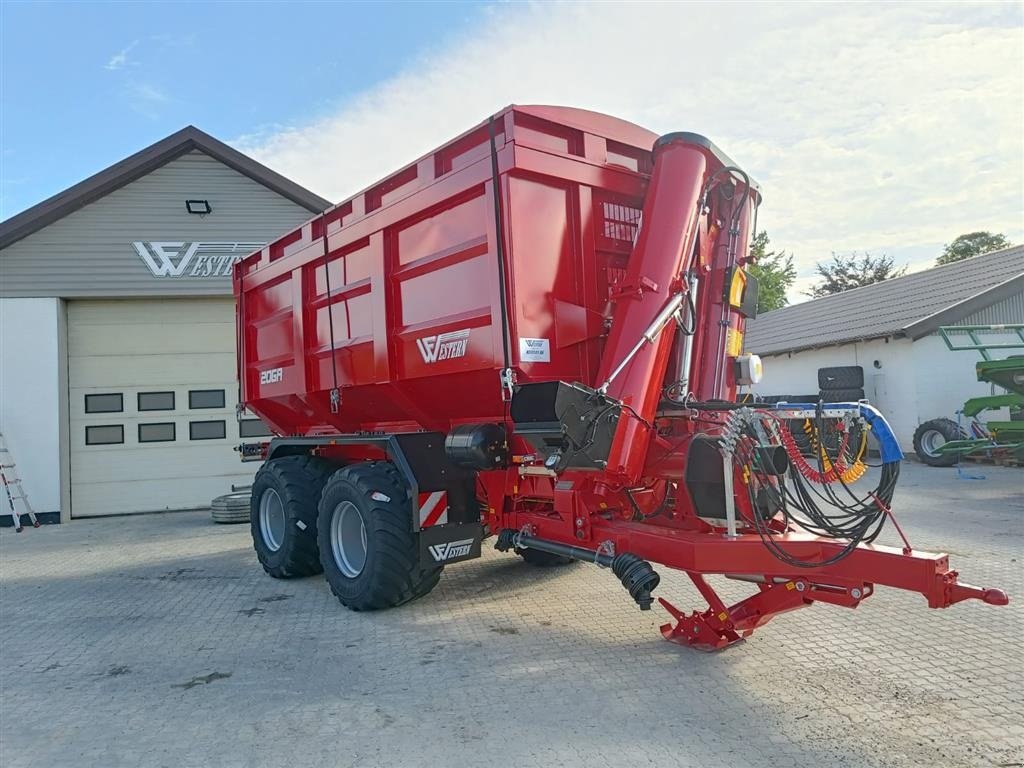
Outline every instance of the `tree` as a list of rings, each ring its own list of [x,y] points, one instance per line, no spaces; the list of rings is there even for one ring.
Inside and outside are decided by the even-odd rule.
[[[757,311],[759,315],[788,305],[787,292],[796,278],[796,270],[793,264],[793,257],[782,251],[769,250],[769,238],[767,232],[763,230],[755,236],[750,248],[750,254],[754,261],[748,268],[748,272],[758,280],[758,294]]]
[[[884,281],[905,274],[907,267],[896,268],[893,259],[885,254],[875,257],[866,251],[860,258],[854,252],[846,256],[833,252],[831,263],[816,263],[816,271],[822,280],[804,293],[815,298],[840,293],[847,290]]]
[[[952,243],[946,244],[942,253],[937,259],[937,265],[950,264],[974,256],[1009,247],[1011,244],[1003,234],[993,234],[987,231],[979,231],[960,235]]]

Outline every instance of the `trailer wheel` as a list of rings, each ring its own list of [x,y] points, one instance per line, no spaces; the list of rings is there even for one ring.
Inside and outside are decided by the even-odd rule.
[[[515,553],[523,558],[524,562],[534,566],[543,567],[550,567],[566,565],[575,561],[572,558],[531,548],[516,549]]]
[[[437,585],[443,567],[420,568],[418,537],[411,529],[409,490],[404,478],[390,462],[364,462],[340,469],[332,475],[324,488],[319,505],[318,532],[320,562],[333,594],[348,608],[359,611],[394,607],[425,595]]]
[[[945,418],[941,418],[925,422],[918,427],[913,436],[913,443],[915,451],[922,462],[931,466],[942,467],[950,467],[957,463],[959,457],[955,454],[938,452],[938,448],[947,442],[966,438],[966,435],[956,422]]]
[[[321,572],[316,539],[317,531],[316,518],[320,493],[332,470],[332,466],[321,459],[308,456],[288,456],[267,461],[257,473],[253,482],[250,500],[250,518],[252,539],[257,556],[266,573],[275,578],[287,578],[313,575]]]

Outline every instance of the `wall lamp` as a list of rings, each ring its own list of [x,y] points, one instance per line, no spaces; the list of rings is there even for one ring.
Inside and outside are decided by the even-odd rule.
[[[208,200],[202,199],[190,199],[185,201],[186,203],[186,208],[189,214],[206,215],[211,213],[212,209]]]

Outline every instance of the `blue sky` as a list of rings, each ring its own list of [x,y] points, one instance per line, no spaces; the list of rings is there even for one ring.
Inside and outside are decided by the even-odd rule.
[[[708,135],[762,184],[764,200],[759,219],[775,246],[793,254],[799,275],[790,300],[813,282],[814,266],[835,251],[885,253],[914,270],[931,265],[943,246],[962,233],[989,229],[1024,243],[1024,5],[1015,2],[889,3],[538,2],[365,4],[315,3],[29,3],[1,0],[0,217],[7,218],[191,122],[328,199],[338,202],[512,103],[562,104],[613,114],[659,132],[690,130]]]
[[[0,177],[0,219],[8,217],[190,123],[224,140],[273,131],[276,127],[330,112],[360,91],[399,73],[414,56],[464,32],[480,16],[478,3],[339,4],[317,3],[51,3],[3,1],[0,5],[0,66],[2,173]]]

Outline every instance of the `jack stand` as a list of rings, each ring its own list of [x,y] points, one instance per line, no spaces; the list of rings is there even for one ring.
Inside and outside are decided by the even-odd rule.
[[[703,612],[694,611],[689,617],[662,597],[658,602],[676,619],[676,624],[665,624],[660,629],[663,636],[671,642],[708,652],[719,650],[740,642],[776,615],[812,604],[819,596],[812,597],[812,585],[800,578],[773,584],[761,584],[759,592],[727,608],[712,588],[706,583],[701,575],[690,573],[690,577],[709,604],[709,608]],[[837,597],[828,601],[848,604],[849,600]],[[859,602],[863,594],[858,592],[854,602]]]

